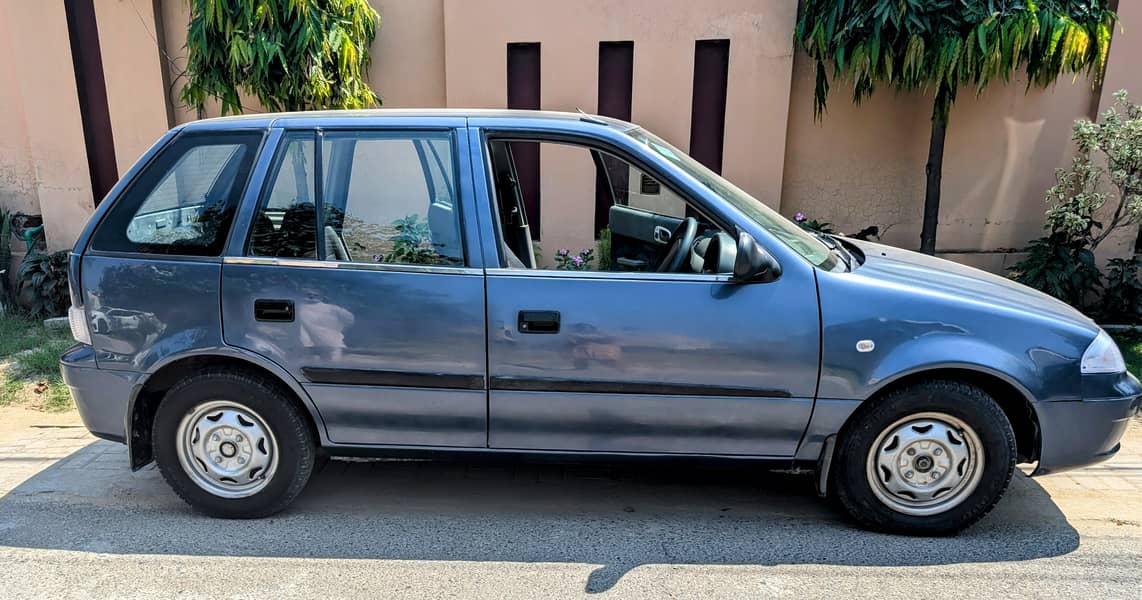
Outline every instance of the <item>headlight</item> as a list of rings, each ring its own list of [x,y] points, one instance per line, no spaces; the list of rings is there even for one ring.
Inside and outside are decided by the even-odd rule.
[[[1085,352],[1081,360],[1081,373],[1086,374],[1109,373],[1120,373],[1126,371],[1126,366],[1122,354],[1113,340],[1105,331],[1101,331]]]

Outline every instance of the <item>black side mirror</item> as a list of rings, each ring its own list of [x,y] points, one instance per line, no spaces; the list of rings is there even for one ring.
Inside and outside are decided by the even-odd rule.
[[[762,248],[748,232],[739,232],[737,244],[737,250],[731,282],[738,283],[758,282],[763,283],[772,282],[781,276],[781,266],[766,250]]]

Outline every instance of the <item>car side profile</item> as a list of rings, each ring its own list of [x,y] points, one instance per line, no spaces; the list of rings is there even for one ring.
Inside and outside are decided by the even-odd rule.
[[[1113,456],[1142,393],[1111,338],[1089,319],[1055,299],[997,276],[939,259],[879,244],[807,232],[666,142],[636,125],[595,116],[545,111],[386,110],[269,114],[197,121],[172,129],[147,152],[99,205],[70,256],[71,324],[76,342],[60,363],[87,428],[97,436],[127,444],[133,470],[155,462],[172,489],[195,509],[217,517],[250,518],[278,513],[302,492],[318,460],[329,455],[432,458],[495,454],[578,459],[696,459],[813,470],[819,494],[834,497],[853,520],[871,529],[925,535],[950,534],[978,521],[1000,500],[1018,463],[1034,463],[1035,475],[1079,467]]]

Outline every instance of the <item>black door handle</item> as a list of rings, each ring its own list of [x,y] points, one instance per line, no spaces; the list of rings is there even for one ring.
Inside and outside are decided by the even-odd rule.
[[[293,322],[295,314],[294,302],[290,300],[270,299],[257,299],[254,303],[254,316],[257,321],[280,322]]]
[[[527,310],[518,312],[518,329],[521,333],[542,334],[554,334],[559,332],[560,326],[560,313],[557,311],[544,311]]]

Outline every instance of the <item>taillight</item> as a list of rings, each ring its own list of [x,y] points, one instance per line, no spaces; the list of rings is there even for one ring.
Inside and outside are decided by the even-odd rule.
[[[84,344],[91,345],[91,337],[84,309],[73,305],[68,310],[68,315],[72,336],[76,341]]]

